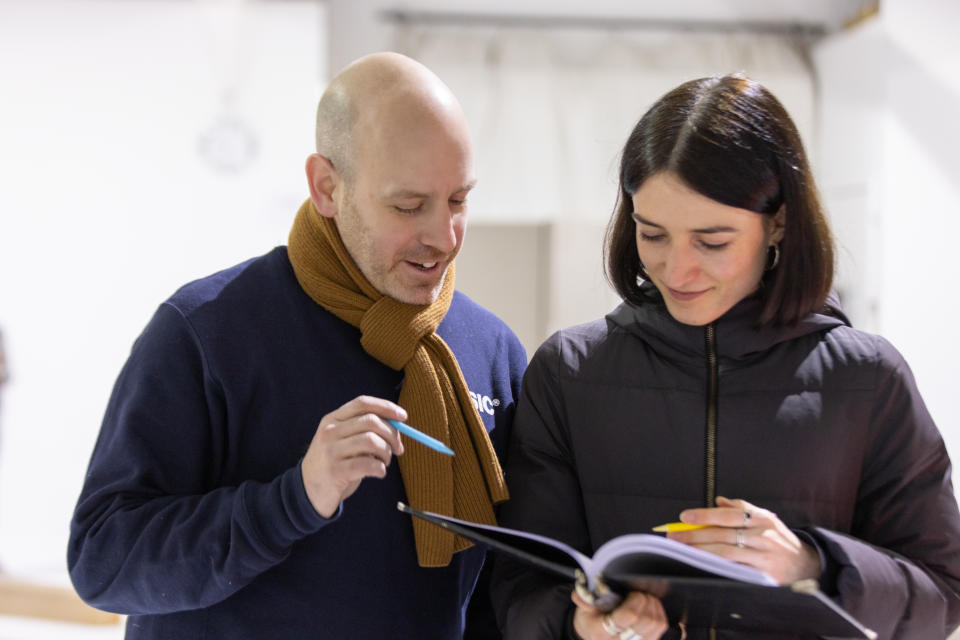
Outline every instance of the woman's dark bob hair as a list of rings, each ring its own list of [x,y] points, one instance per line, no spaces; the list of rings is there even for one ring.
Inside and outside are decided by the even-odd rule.
[[[638,278],[645,277],[637,250],[632,198],[646,179],[660,172],[671,172],[697,193],[723,204],[767,215],[775,215],[781,207],[785,207],[785,228],[777,268],[765,272],[759,294],[763,303],[759,324],[793,324],[811,312],[822,309],[833,280],[833,240],[823,212],[799,134],[782,104],[763,86],[738,74],[688,81],[660,98],[637,123],[623,149],[620,169],[618,202],[606,232],[605,257],[608,278],[621,297],[634,304],[644,303]]]

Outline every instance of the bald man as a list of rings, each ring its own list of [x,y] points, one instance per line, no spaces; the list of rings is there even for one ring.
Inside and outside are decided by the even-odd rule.
[[[467,606],[484,562],[483,550],[397,511],[398,501],[472,520],[493,522],[494,506],[508,497],[498,459],[505,442],[527,357],[513,333],[494,316],[454,290],[454,262],[465,233],[468,195],[475,183],[470,135],[461,107],[448,88],[424,66],[399,54],[381,53],[360,59],[334,77],[318,105],[316,151],[305,162],[309,196],[294,218],[288,245],[182,287],[160,307],[136,342],[114,388],[72,522],[68,553],[69,572],[79,594],[92,606],[129,615],[126,638],[400,638],[437,639],[486,636]],[[453,448],[450,457],[400,435],[388,421],[404,421]]]

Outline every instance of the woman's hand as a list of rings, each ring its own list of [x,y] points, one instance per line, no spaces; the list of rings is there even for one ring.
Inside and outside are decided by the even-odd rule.
[[[668,628],[667,618],[659,599],[646,593],[634,592],[629,594],[617,608],[608,614],[604,614],[585,601],[574,591],[571,598],[577,607],[574,615],[573,624],[576,634],[584,640],[609,640],[615,638],[622,640],[658,640]]]
[[[820,578],[820,559],[815,549],[803,542],[772,512],[755,506],[743,500],[733,500],[717,496],[717,508],[687,509],[680,514],[681,521],[691,524],[706,525],[710,528],[679,532],[671,532],[667,534],[669,538],[707,551],[739,563],[753,567],[771,576],[781,585],[787,585],[804,578]]]

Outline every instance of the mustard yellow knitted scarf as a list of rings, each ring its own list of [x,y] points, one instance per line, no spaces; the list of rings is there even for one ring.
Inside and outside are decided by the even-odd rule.
[[[495,524],[493,504],[508,499],[506,484],[492,444],[469,395],[469,391],[454,354],[435,331],[451,305],[454,289],[454,267],[451,263],[438,298],[429,305],[408,305],[378,292],[363,275],[347,251],[332,220],[319,214],[309,198],[299,209],[289,236],[288,254],[300,286],[316,303],[361,331],[361,344],[367,353],[393,369],[405,372],[398,403],[407,411],[410,424],[449,445],[457,454],[453,457],[443,455],[411,440],[405,440],[405,452],[398,460],[408,500],[413,507],[476,522]],[[419,565],[429,567],[448,565],[453,553],[472,546],[468,540],[415,518],[413,524]]]

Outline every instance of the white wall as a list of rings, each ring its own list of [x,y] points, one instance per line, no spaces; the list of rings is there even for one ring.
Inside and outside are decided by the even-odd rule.
[[[955,290],[960,275],[955,244],[960,235],[960,126],[956,123],[960,108],[960,44],[955,35],[960,20],[960,4],[947,0],[885,0],[879,18],[818,45],[813,57],[820,81],[820,108],[822,128],[819,135],[818,154],[825,197],[846,252],[841,257],[841,273],[855,324],[884,335],[903,353],[914,372],[929,409],[944,436],[954,461],[960,461],[960,409],[955,401],[960,375],[960,348],[954,318],[960,307]],[[954,472],[954,487],[960,489],[960,474]]]
[[[283,244],[294,212],[307,194],[302,163],[313,148],[313,117],[325,73],[324,10],[321,2],[249,2],[237,13],[238,3],[147,0],[120,2],[108,0],[0,0],[0,317],[12,377],[0,405],[0,562],[9,572],[63,572],[68,523],[112,384],[133,342],[158,304],[182,283]],[[228,112],[245,121],[258,149],[247,165],[234,172],[218,170],[197,152],[218,116]],[[215,147],[221,158],[230,159],[237,140],[227,137]],[[233,106],[224,106],[222,92],[233,89]]]
[[[326,74],[325,3],[300,1],[247,2],[249,12],[238,16],[225,1],[139,0],[0,0],[0,319],[13,377],[0,399],[0,564],[13,571],[63,571],[67,524],[111,386],[131,344],[158,303],[184,282],[284,243],[293,211],[305,196],[301,164],[312,148],[313,110]],[[950,26],[960,23],[953,0],[884,0],[882,21],[829,39],[814,56],[820,78],[818,123],[809,104],[785,99],[814,148],[814,165],[845,247],[840,274],[856,323],[887,335],[906,355],[956,460],[960,458],[960,420],[951,396],[957,382],[960,342],[952,340],[953,285],[959,274],[950,256],[957,229],[958,175],[958,45]],[[612,202],[601,186],[595,217],[580,217],[548,238],[555,257],[575,240],[553,289],[575,281],[589,285],[591,295],[578,300],[551,290],[550,327],[600,315],[610,299],[598,292],[599,253],[587,255]],[[198,142],[222,110],[221,93],[235,88],[234,112],[251,125],[259,150],[250,165],[235,174],[218,171],[197,153]],[[329,35],[343,61],[388,46],[389,30],[355,33],[339,27]],[[529,208],[515,212],[534,225],[557,213]],[[338,25],[370,24],[370,16],[358,14]],[[476,218],[498,222],[494,207]],[[355,6],[336,0],[330,11]],[[612,161],[621,139],[609,146]]]

